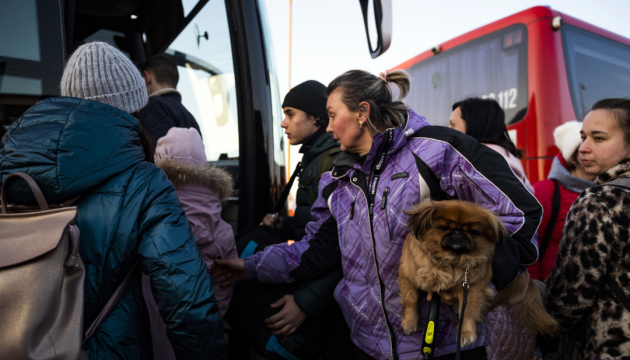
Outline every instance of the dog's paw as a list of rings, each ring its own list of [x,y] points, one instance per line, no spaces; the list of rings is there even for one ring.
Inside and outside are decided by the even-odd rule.
[[[464,331],[462,329],[461,340],[461,347],[466,347],[473,344],[476,339],[476,332]]]
[[[418,319],[417,315],[415,316],[404,316],[401,322],[401,325],[405,334],[408,335],[412,334],[413,332],[417,331],[418,325]]]

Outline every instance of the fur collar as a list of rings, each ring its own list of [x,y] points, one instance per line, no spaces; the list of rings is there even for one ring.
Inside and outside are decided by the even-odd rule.
[[[616,165],[605,172],[599,175],[595,180],[595,184],[599,185],[612,180],[623,177],[630,177],[630,159],[624,159]]]
[[[169,179],[175,186],[182,185],[187,185],[191,184],[204,186],[216,191],[221,199],[231,195],[233,190],[233,184],[231,176],[224,170],[215,166],[205,165],[193,165],[167,159],[156,162],[157,166],[163,169]]]

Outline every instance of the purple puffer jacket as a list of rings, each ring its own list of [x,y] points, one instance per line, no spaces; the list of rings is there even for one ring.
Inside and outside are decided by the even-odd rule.
[[[292,245],[273,246],[245,260],[246,277],[264,282],[288,282],[320,276],[341,260],[345,276],[335,290],[335,296],[350,327],[353,342],[372,357],[379,359],[421,359],[422,336],[429,304],[421,296],[419,331],[407,336],[400,326],[402,311],[400,292],[397,283],[399,262],[403,243],[408,232],[407,225],[408,216],[402,211],[432,197],[429,191],[431,181],[419,176],[419,169],[426,164],[443,191],[458,198],[480,204],[496,212],[512,234],[497,248],[493,262],[493,282],[498,289],[514,280],[523,267],[536,261],[537,251],[534,237],[543,211],[536,199],[515,176],[501,155],[477,142],[473,138],[448,128],[430,126],[424,118],[409,110],[409,119],[404,129],[392,129],[374,136],[372,147],[362,165],[354,154],[343,154],[335,160],[332,171],[323,175],[320,181],[319,196],[312,209],[313,221],[306,226],[307,234],[303,240]],[[442,305],[434,356],[439,356],[456,352],[456,316],[451,307]],[[476,340],[468,349],[486,345],[489,341],[486,326],[481,325]],[[372,215],[368,204],[372,193],[374,197]]]

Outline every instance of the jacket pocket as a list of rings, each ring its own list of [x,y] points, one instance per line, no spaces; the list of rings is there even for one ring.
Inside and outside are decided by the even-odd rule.
[[[468,173],[466,173],[459,165],[459,169],[461,173],[465,176],[472,188],[476,189],[476,192],[480,194],[486,199],[493,204],[497,205],[497,201],[494,199],[485,191],[472,179]],[[471,201],[470,199],[467,201]]]
[[[350,212],[348,220],[346,224],[343,239],[343,246],[346,247],[347,243],[347,241],[350,225],[354,217],[356,198],[357,197],[355,197],[352,202],[350,208]]]
[[[387,232],[390,242],[395,242],[395,240],[392,235],[392,231],[390,221],[390,217],[387,205],[390,189],[389,187],[386,187],[383,193],[381,203],[381,209],[384,213],[385,217],[385,223],[387,228]]]

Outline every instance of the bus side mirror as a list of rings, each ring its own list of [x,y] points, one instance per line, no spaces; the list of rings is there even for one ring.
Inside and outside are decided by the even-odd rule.
[[[392,27],[391,0],[359,0],[361,6],[371,58],[375,58],[379,56],[389,48],[391,41]],[[369,16],[370,7],[373,9],[373,16]],[[376,33],[376,38],[374,38],[374,30]]]

